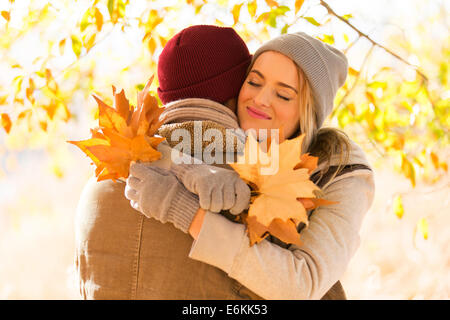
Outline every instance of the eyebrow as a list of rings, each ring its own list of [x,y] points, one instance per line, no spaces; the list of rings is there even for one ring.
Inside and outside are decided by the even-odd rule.
[[[281,82],[277,82],[277,85],[287,88],[288,88],[294,91],[298,94],[298,91],[293,87],[285,83]],[[265,78],[262,73],[255,69],[254,69],[249,72],[253,72],[260,76],[261,78],[265,79]]]

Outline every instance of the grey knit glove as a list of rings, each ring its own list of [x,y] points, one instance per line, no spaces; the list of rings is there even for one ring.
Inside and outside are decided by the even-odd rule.
[[[139,163],[133,163],[130,167],[130,173],[126,183],[125,194],[126,198],[130,201],[132,207],[141,212],[147,217],[156,219],[163,223],[169,222],[173,223],[175,227],[187,233],[194,217],[199,207],[198,196],[188,191],[169,170],[164,169]]]
[[[232,214],[237,215],[249,207],[251,191],[247,184],[244,182],[234,170],[203,164],[172,164],[171,170],[184,185],[188,190],[198,195],[201,208],[214,212],[219,212],[222,210],[229,210]]]

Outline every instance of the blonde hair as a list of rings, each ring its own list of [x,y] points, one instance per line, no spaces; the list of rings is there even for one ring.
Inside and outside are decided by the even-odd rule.
[[[316,113],[314,105],[314,99],[312,90],[306,77],[301,68],[297,66],[300,90],[299,95],[299,109],[300,107],[299,129],[290,139],[301,134],[305,134],[303,141],[302,150],[309,153],[313,156],[319,157],[318,164],[326,162],[325,169],[321,171],[319,181],[329,169],[331,160],[335,155],[339,154],[339,164],[337,169],[330,180],[340,173],[347,162],[349,157],[350,143],[348,136],[342,131],[338,129],[329,127],[327,128],[317,128],[317,124]]]

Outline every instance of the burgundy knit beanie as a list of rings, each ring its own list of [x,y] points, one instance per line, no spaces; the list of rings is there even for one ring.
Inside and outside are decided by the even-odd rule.
[[[168,41],[159,57],[158,66],[158,76],[159,82],[158,93],[159,97],[164,104],[177,100],[187,98],[204,98],[223,103],[230,99],[237,96],[246,76],[246,72],[251,60],[251,56],[245,43],[232,28],[207,25],[197,25],[186,28],[177,34]]]

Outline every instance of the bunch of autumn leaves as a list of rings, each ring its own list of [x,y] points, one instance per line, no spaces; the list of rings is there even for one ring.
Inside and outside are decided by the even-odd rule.
[[[258,145],[258,153],[263,152],[260,145],[253,135],[249,135],[246,142],[244,153],[238,157],[238,162],[229,164],[250,187],[252,191],[251,203],[247,212],[242,213],[240,217],[247,227],[247,231],[251,245],[258,243],[270,235],[274,236],[285,243],[301,245],[298,227],[301,222],[308,226],[307,210],[311,210],[319,206],[335,203],[324,199],[317,198],[316,193],[320,190],[310,179],[310,174],[317,166],[317,157],[313,157],[308,154],[301,155],[302,136],[289,140],[285,140],[278,144],[279,157],[279,170],[273,175],[262,175],[260,170],[264,167],[259,159],[255,162],[249,163],[250,146]],[[165,138],[154,136],[163,121],[160,117],[163,109],[158,106],[157,99],[149,94],[149,90],[153,77],[147,82],[144,89],[138,93],[136,107],[131,106],[123,91],[117,93],[113,85],[114,106],[110,107],[94,94],[99,110],[99,126],[91,130],[91,138],[83,141],[68,141],[78,147],[91,159],[96,167],[95,174],[98,181],[109,179],[116,180],[129,177],[129,164],[133,161],[150,162],[160,159],[162,155],[156,148]],[[269,159],[272,148],[267,148]]]
[[[144,89],[137,94],[137,108],[131,106],[123,91],[116,93],[116,89],[113,85],[114,104],[112,108],[106,104],[98,97],[94,95],[99,109],[99,126],[91,130],[91,138],[83,141],[68,141],[81,149],[85,154],[91,158],[96,167],[95,174],[98,181],[109,179],[116,180],[120,178],[128,178],[131,161],[153,162],[161,158],[161,153],[155,149],[164,138],[154,136],[163,121],[158,119],[164,109],[158,107],[157,99],[149,94],[149,88],[153,79],[153,76],[147,83]]]

